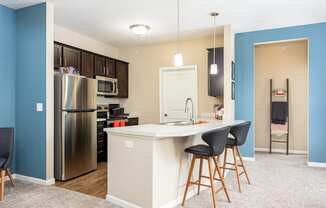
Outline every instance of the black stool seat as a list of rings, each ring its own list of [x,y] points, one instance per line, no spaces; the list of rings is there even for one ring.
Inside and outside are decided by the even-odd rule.
[[[209,157],[214,156],[213,153],[213,152],[212,148],[207,145],[196,145],[189,147],[185,149],[185,152],[201,156],[207,156]]]
[[[228,147],[232,147],[237,145],[237,140],[233,138],[228,137],[230,138],[227,139],[227,143],[226,146]]]

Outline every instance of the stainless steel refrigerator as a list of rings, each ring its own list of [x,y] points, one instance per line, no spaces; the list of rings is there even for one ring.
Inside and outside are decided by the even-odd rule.
[[[97,84],[96,80],[74,75],[56,73],[54,77],[54,116],[55,120],[54,139],[54,159],[55,179],[60,180],[67,180],[81,175],[96,169],[97,167],[97,148],[96,133],[97,129],[96,124],[96,100]]]

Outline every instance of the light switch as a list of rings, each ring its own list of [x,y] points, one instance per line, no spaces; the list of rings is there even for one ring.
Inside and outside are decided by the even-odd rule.
[[[131,149],[134,147],[134,143],[131,141],[125,141],[125,147]]]
[[[36,111],[39,112],[43,112],[43,103],[37,103],[36,106]]]

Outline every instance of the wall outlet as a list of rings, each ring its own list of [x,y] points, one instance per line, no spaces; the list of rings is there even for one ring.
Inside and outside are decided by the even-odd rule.
[[[39,112],[43,112],[43,103],[36,103],[36,111]]]
[[[130,149],[134,148],[134,142],[130,141],[126,141],[125,142],[124,141],[125,147]]]

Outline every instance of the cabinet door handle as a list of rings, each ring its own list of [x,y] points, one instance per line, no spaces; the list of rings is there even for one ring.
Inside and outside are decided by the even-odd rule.
[[[164,116],[167,117],[169,115],[165,113]]]

